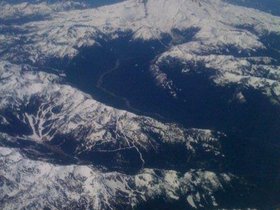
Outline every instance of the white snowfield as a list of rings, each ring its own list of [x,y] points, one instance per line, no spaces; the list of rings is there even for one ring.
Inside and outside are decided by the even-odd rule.
[[[23,148],[24,153],[19,149],[11,149],[7,147],[0,147],[0,178],[2,185],[0,192],[0,209],[39,209],[47,206],[52,209],[69,208],[75,206],[85,209],[114,209],[120,205],[133,207],[142,202],[151,200],[159,195],[175,201],[188,195],[188,204],[193,206],[218,205],[213,193],[223,189],[223,185],[229,184],[234,176],[225,173],[219,174],[210,171],[190,170],[183,175],[173,170],[146,168],[146,160],[143,152],[150,152],[155,153],[164,145],[180,145],[191,158],[198,158],[204,154],[214,159],[223,158],[219,137],[224,134],[214,134],[211,130],[193,129],[185,129],[175,124],[165,124],[148,117],[140,116],[124,111],[109,107],[96,101],[88,95],[68,85],[63,84],[62,80],[56,75],[24,69],[20,66],[6,62],[0,62],[0,125],[13,128],[15,120],[30,128],[30,134],[13,133],[12,136],[0,132],[0,143],[17,144],[18,140],[23,141],[33,141],[43,146],[57,135],[72,137],[78,144],[75,149],[74,155],[90,152],[110,153],[134,149],[142,166],[138,173],[134,175],[128,175],[116,172],[102,172],[90,165],[70,165],[64,166],[48,163],[43,159],[32,160],[24,154],[30,150],[34,153],[34,147]],[[61,153],[60,150],[45,146],[53,152]],[[194,190],[198,185],[201,189],[198,193]],[[7,112],[12,113],[13,117],[6,115]],[[29,106],[34,106],[30,111]]]
[[[206,153],[211,158],[223,158],[220,142],[221,133],[203,129],[186,129],[176,124],[160,122],[154,119],[106,106],[83,92],[65,83],[64,78],[42,71],[34,70],[37,64],[43,64],[45,60],[53,58],[73,58],[83,47],[99,45],[97,38],[118,39],[120,32],[128,32],[133,34],[133,40],[160,40],[167,50],[156,57],[150,68],[158,84],[175,96],[178,90],[175,84],[168,77],[168,72],[161,71],[161,65],[174,59],[187,66],[180,72],[185,75],[191,70],[186,67],[204,64],[206,69],[215,70],[216,74],[209,79],[221,86],[233,84],[258,90],[265,94],[273,100],[279,103],[280,91],[280,66],[275,64],[275,58],[256,54],[259,51],[269,50],[262,37],[272,34],[280,37],[280,18],[257,10],[232,5],[219,0],[128,0],[120,3],[96,8],[88,8],[85,4],[76,2],[44,3],[28,3],[12,4],[8,1],[0,2],[0,127],[12,127],[15,121],[29,128],[30,133],[0,134],[0,209],[41,209],[45,207],[56,209],[74,207],[92,209],[114,209],[119,205],[133,207],[142,202],[162,196],[170,200],[183,199],[194,208],[220,205],[215,198],[215,192],[225,189],[224,185],[229,186],[236,177],[230,174],[191,169],[182,174],[177,171],[152,168],[147,168],[143,152],[154,152],[163,145],[181,145],[193,157],[199,156],[197,151]],[[30,159],[24,152],[19,149],[5,147],[4,141],[15,143],[19,138],[23,141],[31,140],[42,145],[53,140],[58,135],[71,137],[78,143],[74,150],[75,156],[85,152],[115,152],[133,149],[137,154],[142,166],[138,173],[133,175],[117,172],[103,172],[93,166],[85,165],[60,165],[41,160]],[[190,40],[186,41],[175,33],[174,29],[181,31],[196,29]],[[162,42],[163,34],[169,34],[173,40],[172,44]],[[236,96],[245,101],[241,91]]]
[[[261,35],[273,32],[280,33],[280,18],[255,10],[231,5],[227,4],[220,0],[202,0],[198,1],[186,0],[176,0],[171,2],[167,0],[150,0],[144,3],[138,0],[129,0],[122,3],[97,8],[89,9],[67,11],[49,12],[50,8],[42,2],[36,7],[45,8],[38,11],[45,11],[49,16],[44,20],[40,21],[31,21],[23,25],[17,26],[21,29],[28,30],[22,36],[27,39],[25,44],[21,44],[25,51],[30,53],[30,59],[36,61],[38,56],[55,56],[60,57],[69,56],[73,56],[78,52],[78,48],[84,45],[91,45],[95,43],[94,39],[101,34],[111,35],[113,39],[118,31],[130,31],[134,33],[134,38],[146,40],[151,39],[159,39],[165,33],[170,33],[173,28],[184,30],[193,27],[200,28],[199,32],[195,35],[194,40],[189,43],[193,52],[201,53],[205,53],[221,49],[227,46],[233,46],[241,50],[255,50],[266,47],[259,41],[259,35]],[[15,11],[5,10],[8,5],[4,4],[1,9],[5,12],[2,14],[3,18],[8,17],[13,15]],[[257,33],[254,34],[248,29],[253,29]],[[29,11],[28,3],[25,10]],[[35,6],[30,5],[31,9]],[[249,27],[244,29],[241,27]]]
[[[76,153],[84,152],[94,150],[99,150],[99,147],[103,148],[112,148],[108,151],[122,150],[135,148],[138,152],[142,150],[153,150],[162,143],[171,144],[178,143],[186,146],[189,151],[195,153],[196,144],[203,146],[206,152],[216,155],[220,155],[218,139],[210,130],[194,129],[185,129],[175,124],[167,123],[163,123],[148,117],[136,115],[126,111],[116,109],[105,105],[95,100],[90,96],[69,85],[65,84],[55,75],[42,72],[27,70],[22,70],[20,66],[11,64],[6,62],[0,62],[0,91],[1,95],[0,112],[1,119],[0,124],[13,126],[13,122],[9,117],[5,118],[5,110],[9,110],[13,112],[17,120],[30,127],[32,132],[28,135],[16,136],[23,139],[30,139],[42,143],[45,141],[51,141],[55,135],[59,135],[66,136],[71,135],[79,144],[76,149]],[[151,137],[151,133],[156,134],[160,139],[161,143],[155,138]],[[28,110],[27,106],[35,105],[32,110]]]
[[[44,14],[47,18],[36,21],[29,21],[21,25],[12,25],[15,29],[22,30],[22,33],[7,33],[0,36],[0,53],[3,52],[2,59],[17,61],[31,61],[35,63],[52,57],[63,58],[76,56],[82,46],[91,46],[97,44],[96,39],[102,35],[114,39],[118,37],[118,32],[132,32],[134,39],[148,40],[161,38],[163,34],[169,34],[174,38],[172,29],[178,29],[182,31],[193,28],[199,29],[190,41],[170,46],[166,46],[166,50],[155,65],[170,57],[193,63],[202,62],[209,68],[217,70],[217,77],[213,78],[214,82],[221,85],[226,85],[231,83],[242,84],[258,89],[271,97],[271,89],[279,99],[279,66],[274,66],[267,57],[265,65],[259,65],[265,59],[259,55],[252,62],[252,54],[259,50],[264,50],[268,47],[262,42],[261,37],[271,34],[280,35],[280,18],[257,10],[232,5],[219,0],[178,0],[174,1],[166,0],[150,0],[146,1],[128,0],[121,3],[96,8],[84,9],[69,9],[65,10],[56,8],[71,8],[70,3],[58,3],[49,5],[45,3],[31,4],[23,3],[16,5],[10,5],[6,3],[0,5],[1,11],[5,11],[0,15],[3,19],[12,17],[20,9],[20,15],[29,16],[31,12]],[[167,75],[156,68],[150,67],[157,70],[154,73],[159,83],[176,96],[176,87],[171,86]],[[240,54],[245,52],[247,56],[243,56],[231,54],[230,49],[235,49]],[[228,54],[222,52],[228,49]]]
[[[141,202],[149,200],[164,193],[167,199],[179,199],[180,196],[188,197],[188,202],[195,207],[203,207],[200,203],[207,200],[217,205],[214,197],[212,193],[223,188],[227,184],[236,178],[230,174],[216,174],[210,171],[196,170],[192,170],[184,174],[180,174],[176,171],[168,170],[144,169],[138,174],[134,175],[127,175],[115,172],[103,173],[92,167],[83,165],[72,165],[62,166],[29,159],[25,157],[16,149],[12,149],[0,147],[1,184],[0,193],[1,202],[0,205],[1,209],[20,209],[24,208],[33,209],[43,209],[44,207],[54,209],[74,209],[78,208],[87,209],[114,209],[118,205],[129,206],[134,207]],[[194,191],[199,185],[200,191]]]

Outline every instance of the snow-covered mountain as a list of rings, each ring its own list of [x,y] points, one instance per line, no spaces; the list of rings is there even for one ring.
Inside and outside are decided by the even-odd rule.
[[[44,207],[57,208],[62,205],[67,208],[74,204],[83,208],[103,209],[115,208],[121,205],[133,207],[141,201],[147,201],[159,196],[163,196],[171,200],[178,200],[181,196],[188,197],[189,203],[194,206],[207,204],[206,200],[210,199],[213,205],[217,205],[213,193],[222,189],[222,185],[231,181],[231,174],[217,174],[211,171],[192,170],[187,162],[210,164],[224,159],[219,140],[224,134],[208,130],[194,129],[185,129],[175,124],[164,124],[150,118],[111,108],[96,101],[89,96],[66,84],[56,75],[24,69],[19,66],[1,61],[1,141],[2,148],[1,152],[2,164],[1,181],[2,185],[1,196],[1,208],[31,208],[35,209]],[[204,182],[210,183],[208,187],[202,190],[201,195],[189,193],[195,186]],[[182,167],[186,174],[182,178],[177,168]],[[178,152],[185,157],[178,156],[174,161],[173,152]],[[175,151],[174,146],[181,147],[181,151]],[[175,163],[183,159],[182,165]],[[68,176],[74,176],[72,180],[67,179]],[[203,155],[207,155],[208,159],[204,160]],[[58,166],[65,163],[70,166]],[[64,180],[65,184],[61,184],[59,180]],[[185,185],[189,185],[190,189],[185,189]],[[52,187],[56,192],[49,191]],[[14,147],[18,149],[11,149],[6,147]],[[19,175],[21,181],[17,182]],[[60,194],[62,191],[65,197]],[[131,173],[135,175],[125,175]],[[161,158],[154,161],[157,157]]]
[[[221,0],[129,0],[118,3],[97,7],[86,1],[4,1],[0,3],[0,186],[0,209],[83,209],[180,208],[184,209],[209,208],[257,208],[277,205],[280,200],[270,195],[278,192],[273,186],[279,186],[279,162],[278,125],[280,117],[280,18],[254,9],[233,5]],[[122,83],[136,85],[121,89]],[[261,197],[271,200],[256,202]],[[115,105],[117,100],[126,105]],[[112,84],[104,83],[107,78]],[[152,100],[146,100],[150,93]]]
[[[256,10],[231,5],[218,0],[204,1],[178,0],[171,3],[165,0],[149,1],[137,1],[133,0],[113,5],[90,9],[61,11],[52,7],[62,8],[61,3],[49,5],[45,3],[31,4],[24,3],[13,5],[3,4],[1,10],[5,12],[1,13],[2,20],[20,15],[27,16],[36,13],[46,16],[43,20],[29,21],[22,25],[12,24],[11,26],[17,33],[10,33],[9,25],[2,26],[1,49],[3,58],[9,60],[31,61],[35,63],[50,58],[57,57],[62,58],[75,56],[83,46],[90,46],[98,44],[97,39],[101,36],[105,36],[111,39],[117,39],[119,32],[133,32],[133,39],[140,39],[144,40],[159,39],[165,34],[170,34],[175,44],[169,45],[164,53],[158,59],[155,64],[160,63],[168,57],[179,59],[191,65],[202,63],[205,67],[217,70],[218,77],[213,77],[214,81],[219,84],[240,83],[246,80],[246,85],[265,89],[264,83],[269,83],[277,96],[279,94],[278,73],[279,67],[274,65],[274,59],[264,54],[259,55],[258,51],[268,50],[267,43],[262,38],[267,35],[279,35],[280,31],[279,26],[280,22],[279,18]],[[158,81],[165,87],[171,89],[176,88],[169,85],[168,73],[160,71],[159,67],[154,67],[154,73]],[[186,40],[173,30],[183,31],[196,28],[197,30],[190,41]],[[280,49],[275,49],[278,56]]]
[[[122,208],[122,206],[129,206],[134,207],[141,202],[145,202],[162,195],[168,199],[172,200],[176,200],[183,196],[192,208],[201,207],[209,202],[214,206],[218,205],[213,195],[217,191],[222,190],[224,186],[231,182],[236,177],[224,173],[218,174],[209,171],[197,170],[191,170],[183,174],[177,172],[172,170],[150,169],[143,169],[141,172],[134,175],[128,175],[116,172],[103,173],[91,166],[81,165],[70,165],[62,166],[34,160],[26,158],[16,149],[12,149],[1,147],[0,152],[1,167],[5,168],[1,177],[1,208],[12,209],[20,209],[25,208],[32,209],[55,208],[59,209],[63,208],[68,209],[107,209]],[[196,188],[200,189],[198,192]]]

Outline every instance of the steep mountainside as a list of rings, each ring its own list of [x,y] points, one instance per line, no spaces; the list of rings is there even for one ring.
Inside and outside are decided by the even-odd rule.
[[[280,183],[279,177],[280,159],[279,144],[280,128],[280,17],[250,8],[233,5],[221,0],[146,0],[108,1],[108,5],[100,6],[98,1],[4,1],[0,3],[0,190],[0,209],[206,209],[240,209],[244,208],[271,209],[278,207]]]

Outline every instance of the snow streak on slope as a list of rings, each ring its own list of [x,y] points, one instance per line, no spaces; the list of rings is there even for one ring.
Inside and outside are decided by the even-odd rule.
[[[117,4],[90,9],[82,3],[26,3],[12,4],[8,2],[0,3],[0,51],[0,162],[1,166],[0,183],[3,187],[0,190],[0,209],[27,208],[31,209],[69,207],[103,209],[130,208],[147,201],[160,198],[170,201],[182,200],[193,208],[213,207],[219,205],[216,193],[227,190],[237,178],[227,172],[224,162],[223,142],[225,135],[221,132],[204,129],[185,128],[174,123],[164,123],[151,118],[116,109],[105,105],[67,83],[64,78],[47,72],[43,66],[53,59],[71,60],[85,47],[102,45],[99,40],[110,40],[117,39],[128,33],[132,34],[131,42],[137,41],[158,40],[166,49],[150,62],[150,70],[157,83],[175,98],[180,90],[170,76],[173,73],[184,75],[190,72],[211,74],[210,80],[221,86],[236,85],[238,90],[235,97],[242,103],[247,101],[239,87],[251,87],[265,94],[278,103],[280,93],[279,78],[279,46],[268,44],[264,37],[271,35],[280,37],[280,18],[256,10],[231,5],[219,0],[151,0],[145,1],[130,0]],[[178,62],[182,67],[179,72],[170,72],[173,68],[164,69],[164,65],[170,67]]]
[[[205,50],[208,51],[218,49],[225,46],[232,46],[242,50],[256,50],[264,47],[257,36],[245,29],[240,29],[240,26],[247,26],[252,28],[260,35],[272,32],[280,33],[279,26],[280,22],[279,18],[255,10],[239,7],[224,3],[218,0],[204,1],[178,0],[169,4],[167,0],[150,0],[145,4],[135,0],[132,0],[110,6],[106,6],[95,9],[76,10],[64,12],[52,12],[46,20],[27,23],[17,28],[28,30],[21,39],[27,39],[25,43],[21,43],[24,53],[31,52],[29,58],[36,61],[38,56],[73,56],[83,44],[92,45],[95,38],[103,34],[115,38],[114,34],[121,31],[133,31],[135,34],[134,38],[147,39],[156,39],[165,33],[171,33],[172,29],[176,28],[181,30],[193,27],[197,27],[201,30],[195,35],[195,41],[191,42],[195,51],[201,53]]]
[[[202,203],[209,201],[216,205],[215,199],[213,193],[221,189],[236,177],[224,173],[216,174],[210,171],[196,170],[192,170],[184,174],[180,174],[175,171],[165,170],[143,169],[138,175],[127,175],[114,172],[106,173],[102,173],[93,167],[72,165],[64,166],[55,165],[44,162],[31,160],[22,155],[18,150],[0,147],[0,165],[6,169],[2,172],[0,178],[2,185],[0,192],[0,197],[3,202],[0,203],[1,209],[17,209],[26,208],[30,209],[57,208],[68,208],[97,209],[113,209],[117,207],[126,206],[134,207],[137,203],[149,200],[164,193],[167,199],[176,200],[183,195],[193,207],[202,207]],[[200,192],[193,193],[196,186],[202,186]]]
[[[184,163],[186,167],[183,176],[178,171],[161,169],[155,164],[155,169],[146,167],[146,165],[153,166],[145,154],[152,152],[160,156],[161,147],[176,145],[184,148],[185,153],[189,154],[188,161],[208,155],[207,161],[223,158],[218,135],[209,130],[191,129],[183,129],[174,124],[164,124],[150,118],[139,116],[103,105],[72,87],[62,84],[57,76],[41,72],[36,72],[5,62],[1,62],[0,74],[1,78],[1,119],[0,123],[2,131],[0,145],[4,146],[21,144],[21,152],[16,149],[1,148],[0,157],[2,162],[0,179],[4,186],[0,189],[1,208],[29,208],[34,209],[46,207],[52,208],[69,207],[74,205],[81,208],[108,209],[123,205],[132,207],[141,202],[150,200],[158,196],[162,196],[172,200],[178,200],[188,195],[188,201],[192,206],[217,205],[214,193],[220,190],[231,181],[233,175],[221,174],[209,171],[188,169],[188,162]],[[102,153],[108,154],[117,152],[130,151],[138,156],[139,168],[136,175],[127,175],[123,173],[109,172],[111,168],[105,163],[100,162],[103,168],[97,169],[94,165],[82,166],[84,164],[89,164],[89,160],[84,160],[81,154]],[[50,152],[69,157],[75,157],[76,161],[67,166],[60,166],[42,161],[51,161],[41,157],[39,146],[43,147],[46,153]],[[115,162],[115,171],[119,167],[127,168],[131,167],[129,161],[124,153],[119,153],[118,158],[120,162]],[[62,147],[70,135],[77,143],[71,142],[75,148],[73,154]],[[58,135],[60,139],[59,145],[54,146],[49,143]],[[26,134],[21,130],[17,133],[15,127],[19,126],[28,128]],[[202,186],[201,191],[192,194],[197,186]],[[24,144],[25,140],[35,142],[38,146],[28,143]],[[13,131],[9,135],[9,127]],[[166,156],[172,155],[166,152]],[[72,165],[76,162],[80,165]],[[122,160],[128,162],[123,164]],[[20,175],[20,180],[16,181]]]
[[[257,79],[264,74],[272,75],[264,81],[270,87],[279,86],[277,81],[278,67],[273,65],[271,58],[264,58],[258,55],[256,59],[258,65],[265,59],[266,63],[262,66],[256,66],[252,60],[257,51],[265,51],[267,47],[261,38],[267,35],[280,33],[280,18],[252,9],[230,5],[219,0],[203,1],[180,0],[174,1],[170,4],[167,0],[150,0],[145,3],[134,0],[130,0],[117,4],[98,8],[57,12],[50,12],[47,19],[34,22],[30,21],[23,25],[14,25],[15,29],[24,33],[15,34],[4,33],[0,38],[3,52],[2,57],[9,60],[30,60],[34,62],[43,62],[46,58],[61,57],[72,57],[76,55],[81,47],[98,44],[98,38],[116,39],[120,32],[134,32],[134,39],[159,39],[165,34],[169,34],[175,39],[179,37],[174,36],[174,29],[181,31],[193,28],[199,29],[191,41],[181,43],[170,46],[166,43],[167,52],[163,54],[163,59],[169,56],[182,59],[192,63],[206,63],[206,68],[214,68],[219,72],[215,80],[218,84],[238,83],[242,80],[250,86],[263,87],[263,81]],[[164,79],[164,73],[158,71],[154,72],[160,83],[174,93],[177,88],[168,86],[168,78]],[[15,12],[4,9],[8,6],[4,4],[1,9],[5,10],[4,17],[11,16]],[[1,30],[7,31],[11,30],[5,26]],[[26,9],[34,5],[26,5]],[[39,4],[43,8],[48,6]],[[265,72],[260,76],[259,72]]]
[[[174,124],[164,124],[150,118],[136,115],[125,111],[115,109],[104,105],[92,99],[91,97],[68,85],[62,84],[58,77],[54,75],[42,72],[38,72],[27,70],[22,70],[19,66],[10,64],[5,62],[0,62],[1,83],[0,81],[1,103],[0,105],[2,120],[6,126],[14,126],[12,121],[9,125],[10,116],[5,117],[5,110],[16,114],[15,118],[25,124],[31,129],[31,133],[27,136],[22,135],[17,137],[29,139],[40,142],[49,141],[56,135],[72,135],[76,141],[81,141],[76,149],[76,152],[87,151],[96,148],[103,147],[102,144],[105,144],[104,148],[109,148],[122,150],[133,147],[147,149],[151,149],[159,143],[156,139],[149,136],[149,133],[153,133],[160,137],[160,141],[167,143],[182,143],[191,145],[192,139],[191,135],[195,130],[186,130]],[[216,141],[209,130],[196,131],[202,135],[202,139]],[[17,110],[22,110],[22,113],[16,113]],[[215,150],[209,152],[215,152]]]

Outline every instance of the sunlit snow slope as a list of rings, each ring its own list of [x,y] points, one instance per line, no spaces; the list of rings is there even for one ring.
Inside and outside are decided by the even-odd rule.
[[[280,185],[279,175],[280,159],[279,147],[280,95],[280,18],[258,10],[234,5],[218,0],[129,0],[97,7],[93,2],[81,1],[0,1],[0,209],[190,209],[249,208],[272,209],[280,203],[278,196]]]

